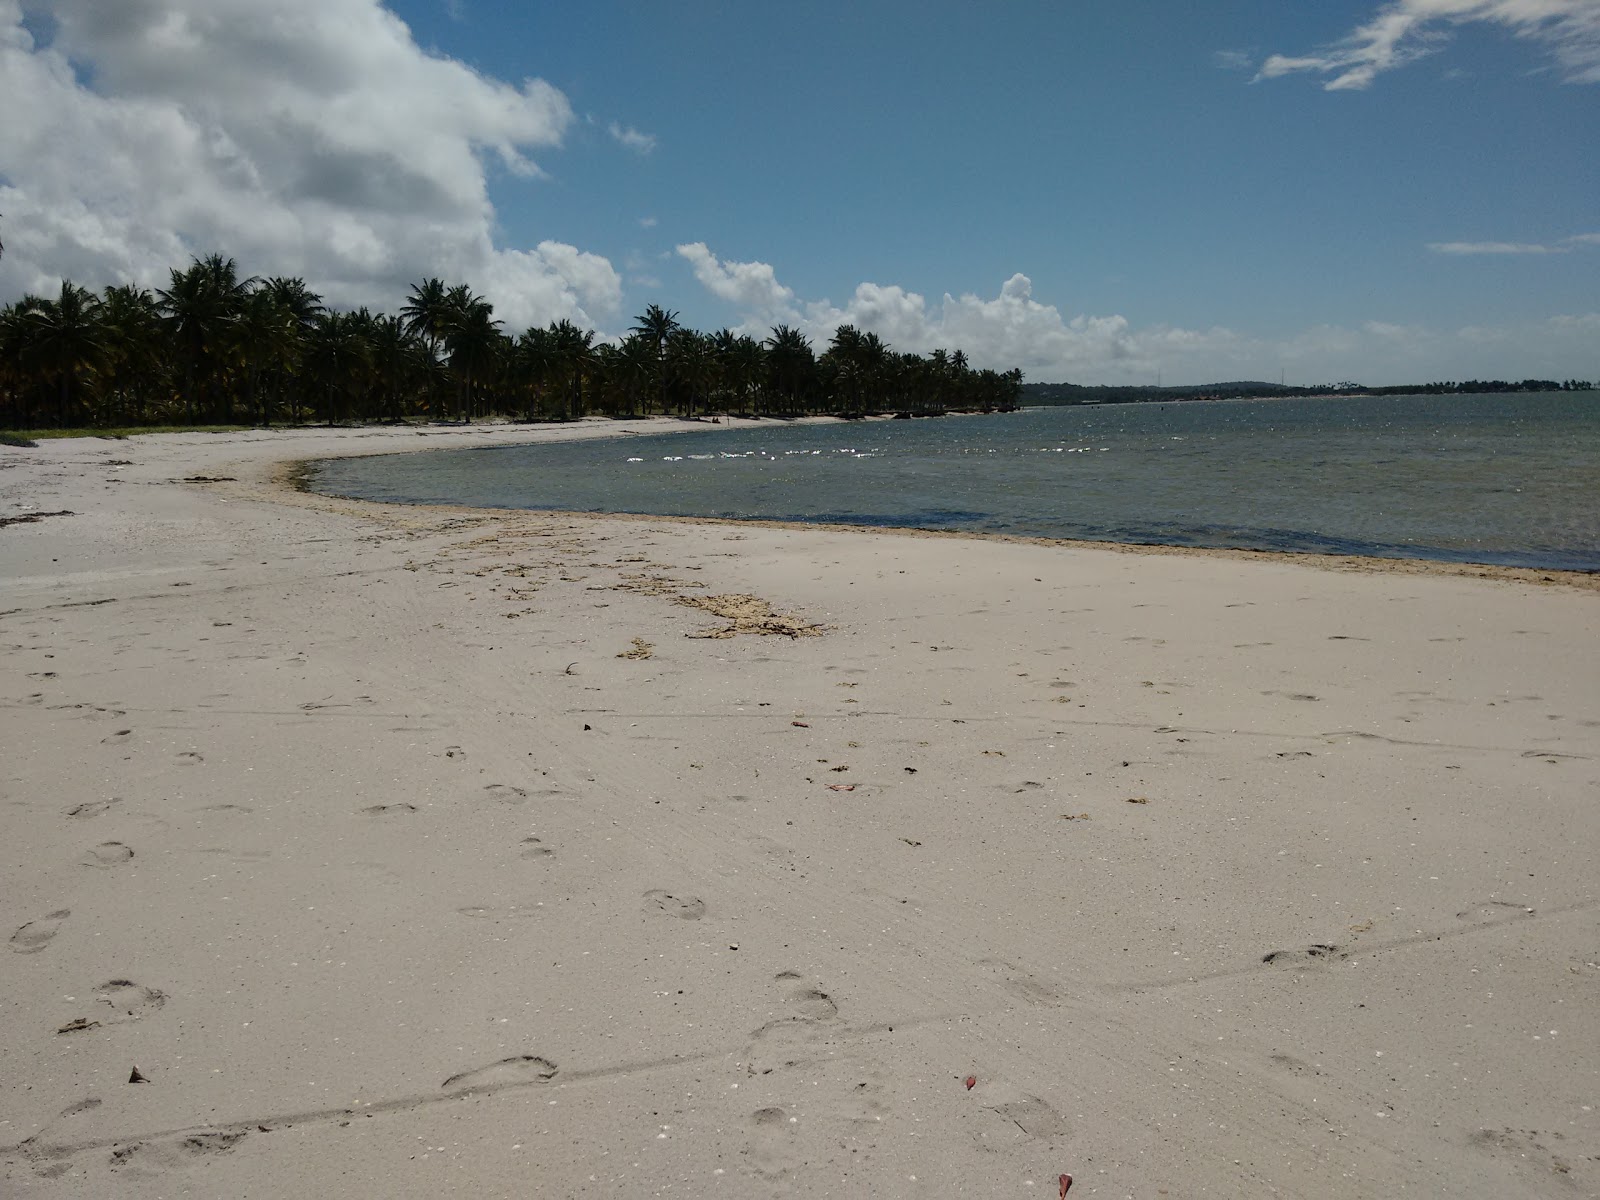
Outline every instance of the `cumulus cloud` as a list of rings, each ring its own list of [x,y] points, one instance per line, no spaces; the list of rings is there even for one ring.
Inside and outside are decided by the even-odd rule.
[[[1439,378],[1591,375],[1595,315],[1581,314],[1515,326],[1438,331],[1422,326],[1372,320],[1348,326],[1322,325],[1277,338],[1254,336],[1223,327],[1193,329],[1164,325],[1136,328],[1122,315],[1063,314],[1058,307],[1035,299],[1030,278],[1016,273],[992,296],[946,294],[937,302],[899,286],[862,282],[846,302],[803,301],[779,282],[770,263],[720,260],[704,243],[677,247],[704,287],[742,313],[736,331],[764,339],[776,323],[799,329],[821,351],[842,323],[877,334],[898,351],[963,350],[974,366],[1003,370],[1019,366],[1031,381],[1093,383],[1153,382],[1160,372],[1168,382],[1202,383],[1278,377],[1280,370],[1302,385],[1354,379],[1369,383],[1420,382]]]
[[[1553,55],[1567,82],[1600,84],[1600,0],[1394,0],[1342,41],[1317,53],[1301,56],[1272,55],[1263,64],[1256,79],[1269,79],[1302,72],[1333,76],[1324,86],[1326,90],[1357,90],[1367,88],[1380,73],[1399,68],[1436,50],[1452,25],[1479,22],[1500,26],[1517,37],[1541,43]]]
[[[626,148],[642,155],[651,153],[656,147],[657,141],[656,136],[644,133],[630,126],[623,126],[613,120],[607,128],[611,137]]]
[[[335,304],[393,307],[412,283],[431,275],[469,282],[490,296],[509,325],[567,317],[592,324],[620,304],[620,281],[607,260],[552,241],[524,251],[495,246],[487,174],[494,167],[531,180],[541,173],[531,155],[559,147],[573,117],[565,95],[537,78],[512,85],[418,47],[406,25],[376,0],[55,0],[40,9],[49,20],[26,21],[18,0],[0,0],[0,209],[5,215],[6,256],[0,260],[0,297],[51,289],[64,275],[88,286],[117,281],[164,283],[167,269],[212,250],[234,256],[246,272],[303,275]]]
[[[782,315],[791,311],[794,293],[777,282],[773,266],[762,262],[739,262],[719,260],[703,242],[677,245],[676,253],[690,263],[697,279],[711,294],[756,314]]]
[[[1569,236],[1553,244],[1506,242],[1456,242],[1428,243],[1427,248],[1434,253],[1450,256],[1469,256],[1546,255],[1567,253],[1579,248],[1600,245],[1600,234],[1588,233]]]

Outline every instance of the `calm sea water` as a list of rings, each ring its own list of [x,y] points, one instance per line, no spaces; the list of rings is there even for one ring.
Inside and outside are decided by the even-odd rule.
[[[538,509],[728,517],[945,529],[1125,542],[1419,558],[1600,571],[1600,394],[1554,394],[1169,403],[1038,409],[994,416],[796,426],[774,422],[759,429],[619,437],[557,445],[458,450],[326,461],[311,474],[313,490],[374,500]]]

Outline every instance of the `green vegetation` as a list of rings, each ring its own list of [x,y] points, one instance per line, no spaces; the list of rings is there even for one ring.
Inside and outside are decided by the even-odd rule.
[[[260,427],[248,424],[219,425],[211,424],[171,424],[165,425],[84,427],[23,429],[0,433],[0,443],[10,438],[41,440],[57,440],[71,438],[94,438],[117,440],[154,433],[216,433],[244,431]]]
[[[1197,386],[1088,386],[1066,383],[1021,385],[1021,401],[1027,405],[1048,406],[1118,403],[1344,395],[1431,395],[1594,390],[1595,385],[1589,381],[1527,379],[1517,382],[1472,380],[1468,381],[1367,387],[1350,381],[1305,387],[1290,386],[1253,381],[1220,383]]]
[[[0,428],[28,430],[33,437],[87,429],[102,435],[151,427],[199,429],[289,423],[504,418],[532,421],[649,414],[787,416],[815,413],[920,415],[1015,408],[1021,393],[1021,371],[972,370],[962,352],[933,351],[928,357],[895,352],[875,335],[842,324],[820,356],[798,331],[781,325],[762,341],[724,329],[709,335],[682,326],[674,313],[652,304],[620,344],[596,344],[596,335],[564,319],[511,336],[494,317],[492,305],[466,287],[432,279],[416,285],[398,315],[334,311],[299,278],[241,279],[233,261],[216,254],[171,272],[170,287],[153,292],[130,285],[108,287],[98,294],[64,281],[55,299],[31,295],[0,310]]]

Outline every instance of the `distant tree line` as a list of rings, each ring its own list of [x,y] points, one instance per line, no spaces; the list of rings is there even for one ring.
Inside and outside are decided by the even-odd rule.
[[[1573,379],[1563,381],[1528,379],[1520,381],[1476,380],[1368,387],[1348,381],[1304,387],[1253,381],[1210,384],[1199,386],[1132,386],[1025,383],[1021,388],[1022,404],[1047,406],[1091,404],[1340,395],[1365,395],[1462,394],[1573,391],[1592,391],[1596,386],[1593,382]]]
[[[29,296],[0,310],[0,429],[45,428],[506,418],[531,421],[604,416],[728,414],[787,417],[813,413],[935,415],[956,410],[1003,410],[1019,404],[1022,373],[972,369],[962,351],[935,350],[927,356],[896,352],[874,334],[841,324],[820,355],[799,331],[780,324],[763,341],[725,329],[708,335],[681,325],[676,314],[653,303],[618,344],[603,343],[567,319],[510,334],[482,296],[434,278],[417,285],[396,315],[332,309],[299,278],[241,278],[233,260],[214,254],[170,273],[170,286],[153,292],[133,285],[110,286],[97,293],[64,281],[56,297]]]

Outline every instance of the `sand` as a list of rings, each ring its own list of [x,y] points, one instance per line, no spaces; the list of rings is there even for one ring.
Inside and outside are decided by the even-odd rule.
[[[4,987],[0,991],[0,1194],[7,1196],[1052,1196],[1064,1171],[1083,1196],[1565,1197],[1600,1194],[1600,601],[1592,591],[1430,572],[1332,571],[1304,562],[748,525],[388,507],[299,495],[281,486],[285,459],[616,432],[591,422],[563,430],[312,431],[65,441],[0,452],[0,516],[69,512],[0,528],[0,797]]]

